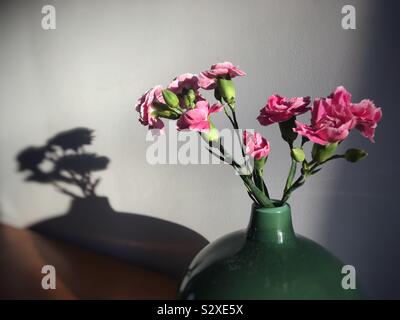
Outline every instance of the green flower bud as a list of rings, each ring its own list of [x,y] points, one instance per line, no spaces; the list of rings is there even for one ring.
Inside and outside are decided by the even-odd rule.
[[[175,120],[179,119],[180,115],[180,114],[177,113],[170,109],[166,109],[168,110],[157,110],[153,111],[152,115],[162,118],[167,118],[165,119]]]
[[[233,108],[235,104],[235,95],[236,93],[233,81],[229,79],[218,78],[217,81],[218,92],[219,94],[228,105]]]
[[[288,120],[283,122],[279,122],[279,126],[282,138],[287,142],[290,144],[292,144],[296,139],[298,135],[296,131],[295,133],[292,129],[296,127],[295,120],[297,118],[293,117],[292,118]]]
[[[165,101],[171,108],[178,108],[179,106],[179,99],[176,94],[171,91],[167,89],[166,89],[162,91],[162,94]]]
[[[153,102],[152,106],[154,110],[158,111],[163,110],[168,110],[169,108],[170,107],[166,104],[162,103],[158,101],[153,101]]]
[[[355,163],[367,157],[368,153],[366,151],[358,149],[348,149],[345,153],[344,158],[348,161],[354,163]]]
[[[312,159],[319,163],[323,162],[327,160],[332,156],[333,156],[337,148],[338,144],[338,142],[334,143],[333,143],[325,145],[321,145],[314,143],[312,150]]]
[[[302,163],[305,159],[305,154],[303,150],[304,149],[298,148],[293,148],[291,151],[291,155],[293,159],[297,162]]]

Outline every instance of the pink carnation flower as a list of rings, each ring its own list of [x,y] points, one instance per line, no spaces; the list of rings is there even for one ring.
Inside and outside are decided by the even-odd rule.
[[[253,134],[247,131],[243,131],[243,140],[244,144],[246,147],[246,154],[250,155],[252,157],[257,160],[259,160],[268,156],[270,151],[270,145],[268,141],[260,134],[256,132]]]
[[[372,142],[374,142],[375,131],[377,124],[382,118],[382,113],[381,108],[377,108],[374,103],[370,100],[366,99],[357,104],[351,104],[351,111],[355,118],[355,128],[359,130],[364,137],[368,138]]]
[[[306,137],[313,142],[321,145],[325,145],[331,143],[339,142],[345,139],[355,124],[355,120],[350,108],[351,94],[343,87],[339,87],[327,98],[315,99],[311,114],[311,125],[306,125],[296,121],[297,127],[293,130]]]
[[[182,109],[186,108],[184,101],[184,95],[188,90],[193,89],[195,93],[195,102],[205,100],[199,91],[200,86],[199,85],[200,80],[198,75],[193,74],[189,73],[185,73],[177,77],[168,85],[168,89],[178,95],[179,99],[179,104]]]
[[[289,98],[283,97],[279,95],[273,95],[269,97],[269,98],[266,106],[260,110],[260,114],[257,118],[260,124],[266,126],[275,123],[287,121],[293,117],[307,112],[311,108],[307,107],[310,103],[310,97],[301,97]]]
[[[168,89],[175,93],[176,94],[182,94],[183,91],[191,89],[195,90],[195,91],[199,89],[199,79],[197,75],[189,73],[185,73],[185,74],[180,75],[173,80],[168,86]]]
[[[199,76],[199,83],[200,87],[207,90],[216,88],[216,78],[220,77],[221,78],[227,78],[231,79],[237,76],[243,76],[247,75],[241,70],[230,62],[224,62],[222,63],[218,63],[211,66],[210,70],[202,72]]]
[[[213,113],[220,112],[223,108],[222,104],[216,103],[210,107],[207,101],[202,100],[197,102],[195,108],[187,111],[178,119],[177,124],[177,130],[190,130],[202,132],[208,132],[210,129],[209,115]]]
[[[147,126],[151,129],[158,129],[160,133],[164,133],[164,124],[162,120],[157,117],[153,104],[157,101],[162,103],[166,103],[165,102],[162,95],[162,90],[164,89],[159,85],[147,91],[137,102],[135,106],[136,111],[139,112],[140,116],[139,120],[142,125]]]
[[[323,145],[330,143],[339,142],[345,139],[348,135],[351,129],[355,128],[360,131],[362,135],[374,142],[374,136],[377,123],[382,119],[382,113],[381,109],[376,107],[372,101],[367,99],[355,104],[351,102],[351,95],[343,86],[339,86],[328,98],[316,99],[312,110],[312,117],[310,126],[297,122],[297,126],[294,130],[300,134],[307,137],[314,142]]]

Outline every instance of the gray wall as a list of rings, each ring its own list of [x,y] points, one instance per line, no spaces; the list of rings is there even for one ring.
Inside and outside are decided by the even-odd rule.
[[[228,167],[210,166],[148,165],[144,154],[147,147],[145,128],[139,125],[133,107],[136,100],[145,90],[158,83],[166,84],[179,73],[201,71],[217,61],[230,60],[247,72],[248,76],[237,81],[239,119],[243,127],[259,129],[271,141],[272,149],[267,171],[272,194],[279,195],[289,163],[285,145],[281,141],[276,127],[260,128],[255,119],[267,96],[276,92],[289,96],[305,95],[323,96],[342,83],[352,92],[356,101],[367,96],[383,107],[384,115],[374,146],[354,132],[345,145],[366,148],[371,156],[359,165],[338,162],[329,166],[294,195],[291,201],[296,231],[317,241],[329,248],[346,263],[356,265],[359,278],[369,296],[377,298],[400,297],[400,259],[397,232],[400,219],[396,201],[398,170],[397,161],[396,118],[399,114],[395,100],[399,51],[395,1],[343,0],[227,1],[3,1],[0,10],[0,106],[0,210],[2,222],[23,227],[66,211],[69,204],[69,198],[56,192],[49,186],[25,183],[22,176],[16,172],[15,154],[29,145],[40,144],[57,132],[78,126],[83,126],[95,129],[97,138],[91,150],[109,156],[111,163],[109,169],[100,175],[104,178],[98,192],[107,196],[115,210],[145,214],[179,223],[198,232],[210,240],[246,225],[251,204],[239,180]],[[357,8],[357,31],[345,31],[340,26],[342,5],[351,3]],[[45,3],[55,5],[57,12],[57,30],[43,31],[40,25],[42,7]]]

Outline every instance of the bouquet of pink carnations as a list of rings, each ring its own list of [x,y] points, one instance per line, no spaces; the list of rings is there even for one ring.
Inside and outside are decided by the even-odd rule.
[[[229,62],[214,64],[209,70],[196,74],[186,73],[175,78],[165,89],[159,85],[147,91],[138,101],[135,107],[140,115],[139,122],[161,134],[165,131],[163,119],[176,120],[177,130],[188,130],[197,131],[207,143],[206,147],[210,153],[232,166],[242,180],[251,199],[259,206],[268,207],[280,206],[286,202],[294,191],[305,183],[306,179],[315,174],[328,162],[337,159],[345,159],[350,162],[356,162],[368,156],[365,151],[353,148],[341,153],[337,153],[338,145],[348,137],[351,130],[356,129],[373,143],[375,130],[383,112],[370,100],[366,99],[354,104],[349,93],[342,85],[326,98],[315,98],[312,105],[310,97],[300,97],[288,98],[276,94],[269,97],[267,103],[261,110],[257,119],[262,127],[278,123],[283,140],[289,145],[291,164],[282,195],[279,201],[271,199],[263,175],[264,170],[270,151],[270,142],[259,133],[252,130],[243,130],[240,138],[242,161],[238,161],[226,151],[218,130],[212,122],[212,114],[223,111],[234,129],[238,134],[240,129],[236,114],[236,92],[233,78],[246,75],[243,71]],[[201,95],[201,90],[214,90],[215,103],[211,103]],[[295,117],[308,112],[312,113],[310,124],[298,122]],[[304,147],[307,142],[313,142],[310,156],[306,156]],[[300,134],[302,140],[295,143]],[[301,172],[295,177],[299,167]]]

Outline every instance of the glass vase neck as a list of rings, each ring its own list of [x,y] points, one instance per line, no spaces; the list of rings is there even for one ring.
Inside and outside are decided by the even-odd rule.
[[[256,241],[269,242],[277,244],[281,244],[293,241],[296,237],[292,224],[290,204],[285,203],[283,206],[270,208],[263,207],[253,204],[251,212],[251,216],[248,228],[248,239]]]

